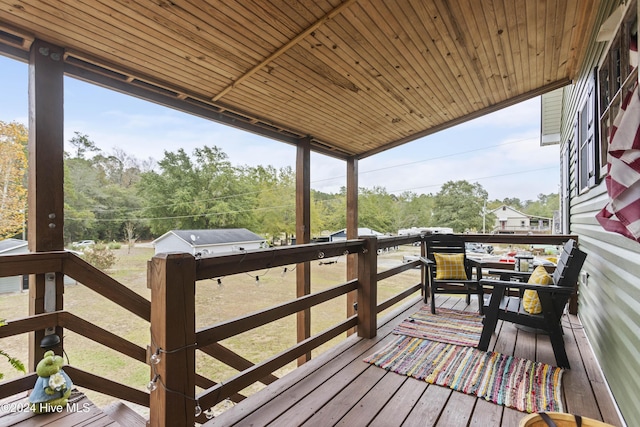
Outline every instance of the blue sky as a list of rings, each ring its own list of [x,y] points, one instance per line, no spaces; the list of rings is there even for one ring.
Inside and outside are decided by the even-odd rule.
[[[490,200],[515,197],[525,200],[536,200],[539,194],[558,193],[559,173],[559,146],[540,147],[540,99],[536,98],[359,161],[359,187],[381,186],[391,193],[410,191],[420,194],[437,193],[443,183],[452,180],[465,180],[479,183],[488,191]],[[161,160],[165,150],[174,151],[180,146],[188,153],[204,145],[220,147],[235,165],[271,165],[275,167],[295,166],[295,147],[264,138],[69,78],[65,78],[65,142],[77,132],[88,135],[106,154],[116,147],[142,160],[150,158]],[[27,125],[27,65],[0,55],[0,121],[17,121]],[[344,162],[327,156],[311,154],[311,188],[326,192],[337,192],[346,183]]]

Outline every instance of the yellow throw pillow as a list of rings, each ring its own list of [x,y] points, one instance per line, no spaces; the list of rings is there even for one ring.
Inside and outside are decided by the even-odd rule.
[[[464,264],[464,254],[450,254],[434,253],[436,264],[436,280],[467,280],[467,277]]]
[[[538,314],[542,312],[541,304],[537,292],[533,290],[526,290],[523,295],[523,306],[524,310],[531,314]],[[529,284],[548,285],[553,284],[552,277],[547,272],[545,268],[540,265],[535,268],[528,281]]]

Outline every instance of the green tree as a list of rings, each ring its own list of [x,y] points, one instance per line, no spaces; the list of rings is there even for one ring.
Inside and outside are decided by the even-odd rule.
[[[6,123],[0,121],[0,239],[11,237],[17,234],[24,229],[26,210],[26,182],[27,166],[26,147],[28,139],[27,129],[22,125],[16,122]]]
[[[261,233],[268,235],[274,243],[283,233],[286,241],[291,236],[295,235],[296,227],[296,201],[295,174],[289,166],[278,171],[272,166],[265,167],[261,166],[255,170],[258,180],[254,185],[257,190],[257,203],[255,214],[257,230]]]
[[[476,183],[472,184],[464,180],[459,181],[449,181],[442,186],[440,191],[434,196],[433,226],[446,227],[450,227],[456,232],[477,231],[482,229],[482,211],[484,203],[488,196],[487,192],[480,184]]]
[[[225,154],[218,147],[205,147],[194,150],[192,159],[182,148],[175,152],[165,152],[163,159],[158,162],[159,172],[151,171],[143,173],[138,188],[138,193],[145,203],[144,215],[149,219],[151,231],[157,235],[161,234],[173,228],[182,229],[198,229],[243,227],[252,222],[255,195],[244,170],[232,167]]]
[[[368,227],[383,233],[393,232],[397,231],[398,222],[395,213],[397,204],[395,196],[391,195],[382,187],[375,187],[372,189],[360,188],[358,199],[358,222],[361,227]]]
[[[536,201],[528,201],[523,209],[523,212],[529,215],[542,217],[549,218],[553,218],[553,213],[559,209],[559,194],[557,193],[546,194],[539,194]]]
[[[77,131],[74,131],[75,136],[68,141],[75,147],[76,151],[76,158],[83,159],[87,152],[97,152],[101,151],[95,144],[88,136]]]

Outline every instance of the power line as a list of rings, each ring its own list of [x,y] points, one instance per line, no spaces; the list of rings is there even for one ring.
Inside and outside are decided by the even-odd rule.
[[[218,216],[228,214],[272,210],[276,210],[295,207],[295,203],[290,203],[282,205],[230,211],[202,213],[200,214],[184,215],[157,217],[135,218],[122,218],[100,219],[101,218],[92,219],[92,221],[103,222],[141,221],[180,219],[188,218],[207,217]],[[555,169],[555,167],[547,167],[545,168],[539,168],[501,174],[492,175],[478,178],[473,178],[467,180],[469,181],[477,181],[496,178],[500,177],[517,175],[546,170]],[[388,192],[391,193],[411,191],[424,188],[439,187],[444,183],[439,183],[399,190],[393,190]],[[78,221],[88,220],[85,218],[65,218],[65,220]],[[335,197],[340,195],[333,195]]]

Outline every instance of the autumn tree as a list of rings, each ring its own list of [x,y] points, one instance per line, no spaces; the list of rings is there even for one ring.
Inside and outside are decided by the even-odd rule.
[[[0,121],[0,239],[11,237],[24,230],[26,205],[26,184],[27,164],[26,147],[28,139],[28,133],[26,127],[16,122],[7,123]]]

